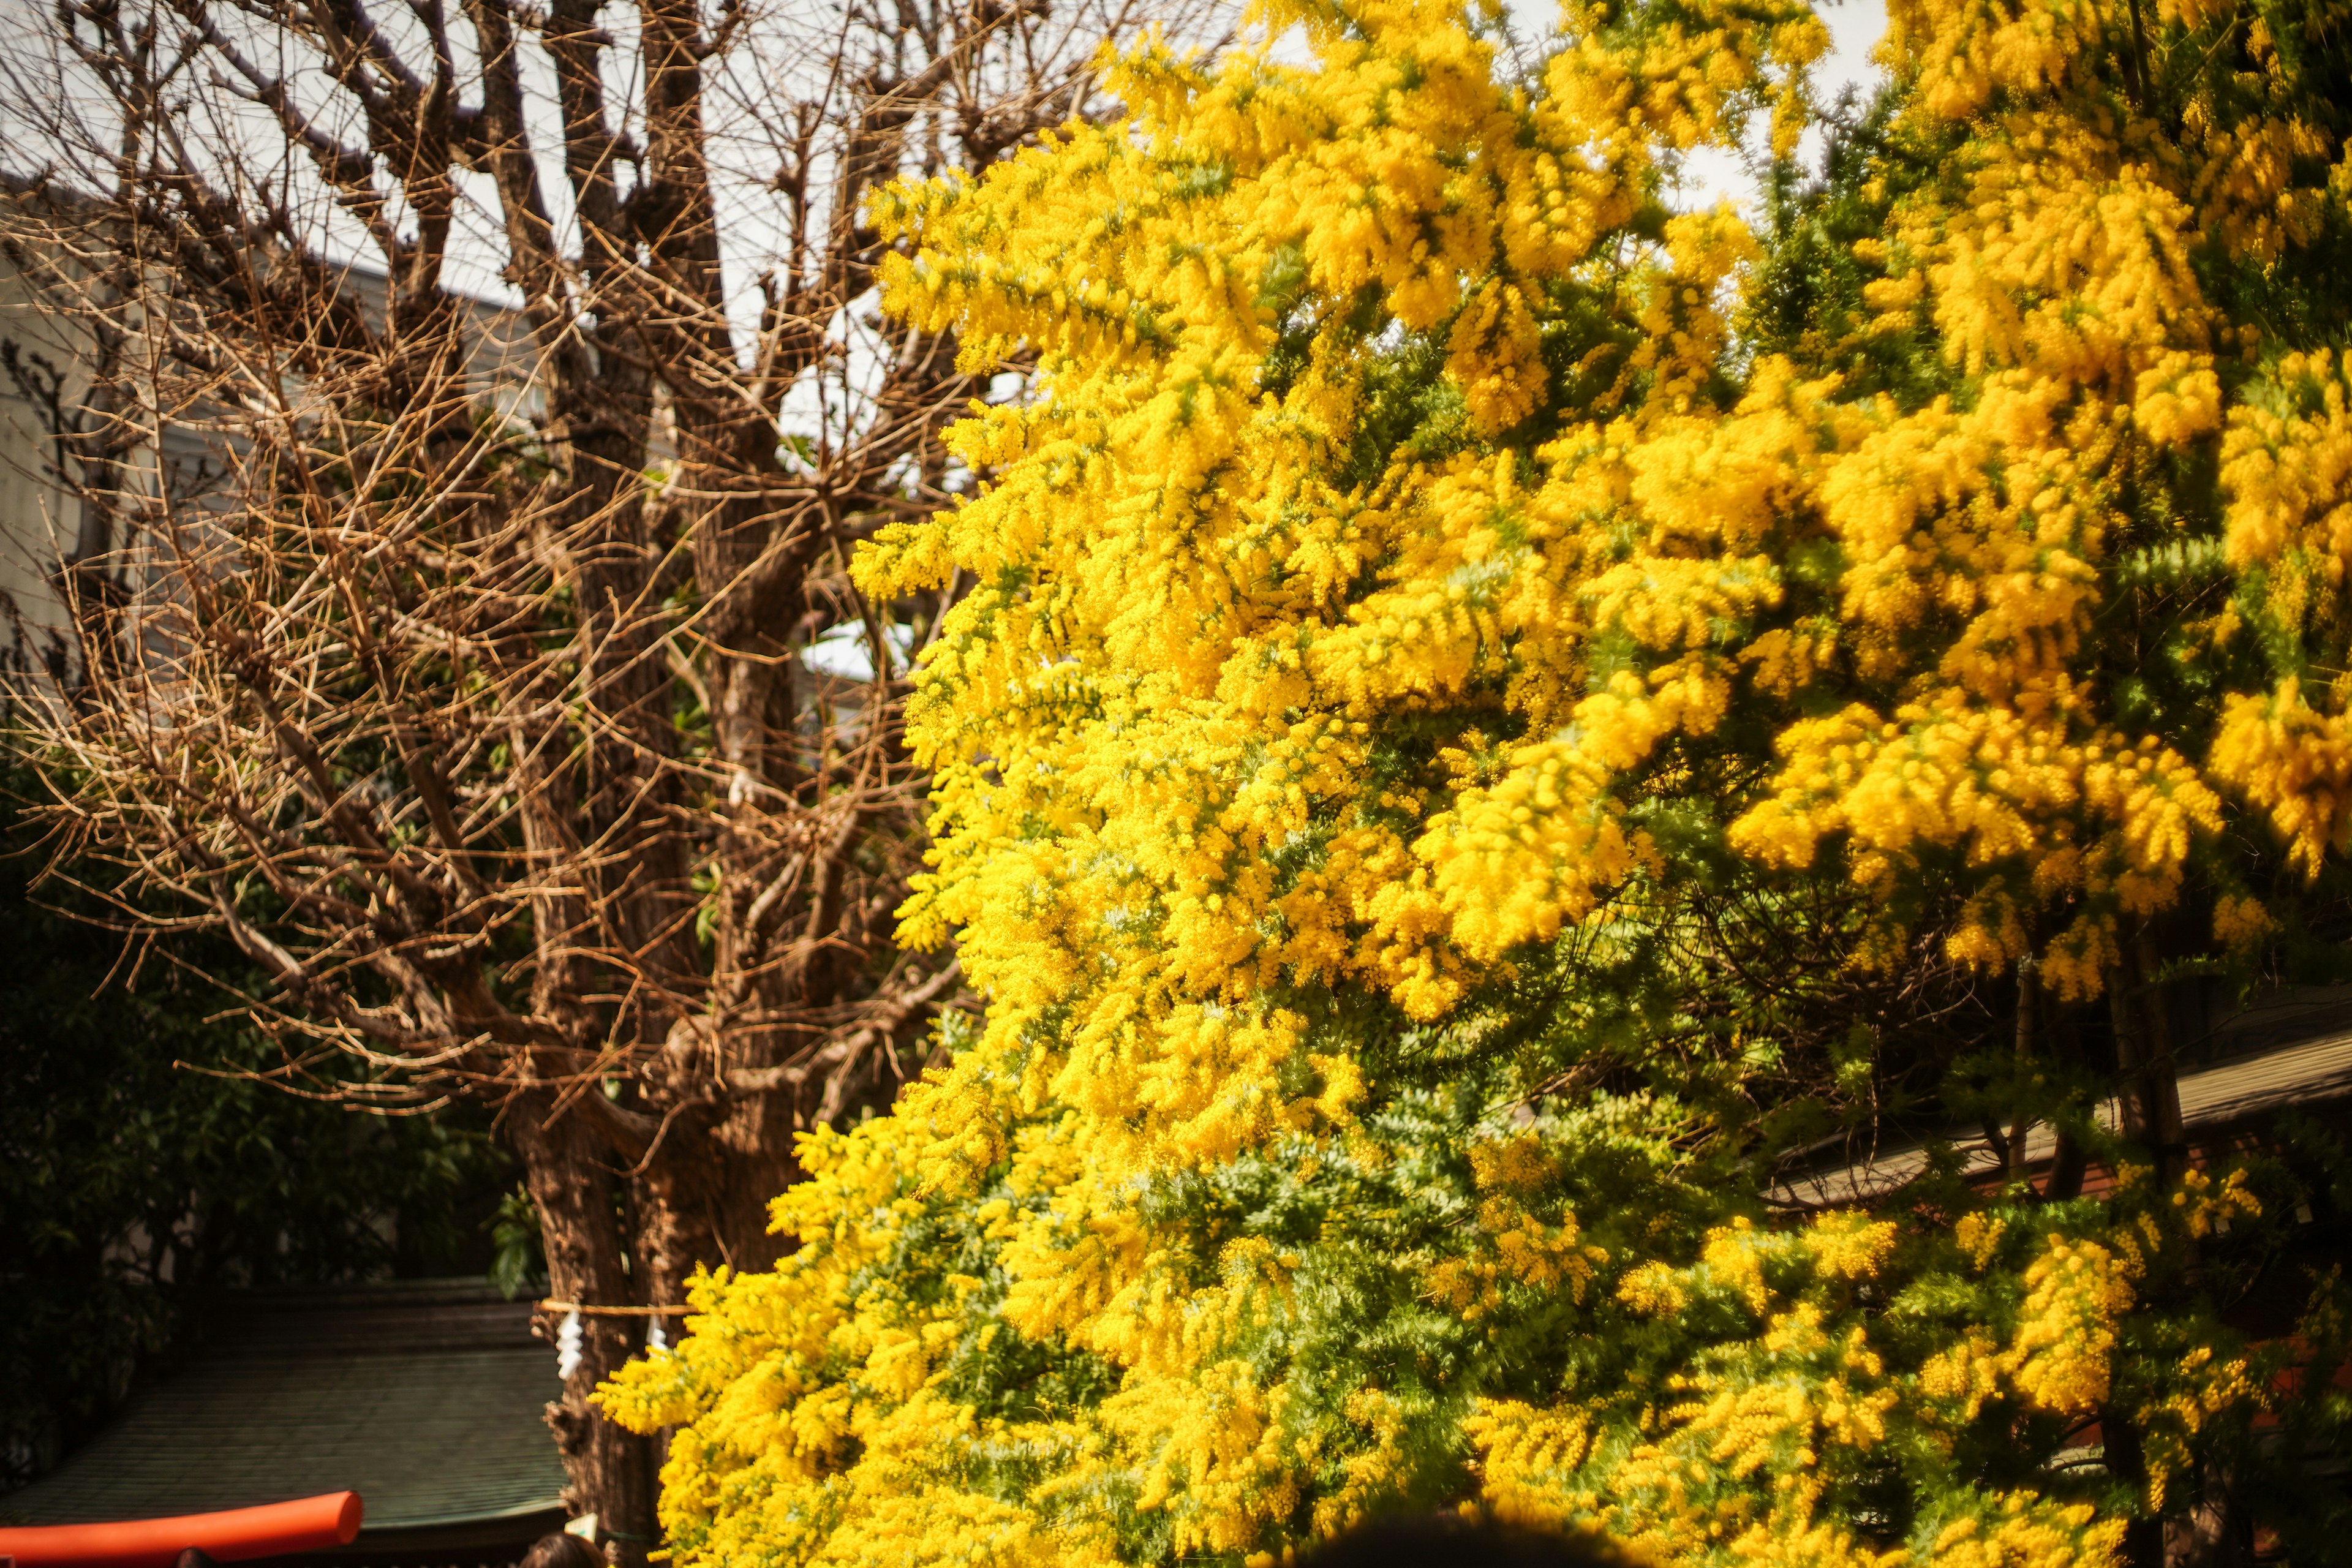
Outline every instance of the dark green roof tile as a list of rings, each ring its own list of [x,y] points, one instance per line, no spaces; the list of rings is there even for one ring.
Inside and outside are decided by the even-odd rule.
[[[530,1307],[503,1301],[473,1282],[426,1282],[322,1292],[251,1292],[222,1297],[210,1306],[203,1348],[182,1371],[137,1398],[113,1426],[49,1474],[0,1501],[0,1510],[31,1525],[161,1516],[232,1508],[343,1489],[360,1491],[365,1505],[364,1534],[516,1517],[557,1507],[564,1478],[542,1407],[559,1391],[552,1349],[529,1336]]]

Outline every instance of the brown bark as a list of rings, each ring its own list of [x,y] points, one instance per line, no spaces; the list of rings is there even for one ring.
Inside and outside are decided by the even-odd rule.
[[[2106,1469],[2134,1496],[2136,1508],[2145,1503],[2148,1479],[2145,1448],[2138,1428],[2120,1408],[2110,1406],[2101,1408],[2099,1417]],[[2130,1517],[2126,1525],[2120,1557],[2126,1568],[2166,1568],[2164,1522],[2159,1517]]]
[[[535,1093],[509,1105],[509,1140],[527,1171],[528,1190],[541,1219],[551,1300],[613,1304],[632,1300],[631,1282],[621,1265],[631,1250],[623,1229],[619,1186],[603,1169],[604,1153],[582,1118],[555,1116],[551,1097]],[[593,1389],[635,1352],[641,1322],[633,1317],[592,1314],[582,1318],[581,1362],[547,1409],[547,1421],[566,1463],[566,1505],[573,1515],[594,1511],[635,1559],[651,1544],[656,1467],[650,1441],[603,1419],[588,1399]],[[552,1342],[558,1315],[542,1310],[534,1327]]]
[[[2178,1517],[2166,1521],[2164,1552],[2167,1568],[2244,1568],[2253,1561],[2251,1528],[2230,1466],[2207,1458],[2191,1469],[2189,1479],[2196,1489]]]
[[[2031,1071],[2034,1051],[2037,1016],[2040,1010],[2037,964],[2030,958],[2020,962],[2016,972],[2017,995],[2012,1052],[2020,1084],[2020,1103],[2013,1114],[2005,1146],[2005,1178],[2013,1183],[2031,1181],[2028,1142],[2032,1121],[2026,1102],[2025,1081]]]
[[[2160,965],[2152,942],[2144,931],[2137,933],[2107,985],[2121,1082],[2122,1131],[2127,1139],[2148,1147],[2155,1158],[2159,1184],[2169,1185],[2185,1172],[2188,1153],[2178,1089],[2178,1076]]]
[[[2088,1152],[2079,1134],[2063,1120],[2054,1130],[2054,1143],[2050,1169],[2044,1178],[2042,1195],[2054,1202],[2080,1197],[2088,1169]],[[2046,994],[2042,997],[2049,1016],[2044,1031],[2050,1041],[2052,1055],[2064,1068],[2078,1068],[2082,1058],[2077,1008],[2060,1003]]]

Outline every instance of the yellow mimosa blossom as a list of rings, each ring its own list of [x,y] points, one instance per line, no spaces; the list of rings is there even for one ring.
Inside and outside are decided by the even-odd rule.
[[[1548,40],[1517,39],[1503,11],[1424,0],[1270,0],[1222,53],[1153,45],[1108,68],[1123,112],[1013,152],[976,177],[900,183],[873,201],[886,308],[1024,389],[953,426],[952,458],[985,480],[968,505],[880,529],[853,567],[877,604],[922,590],[960,594],[919,658],[907,742],[933,776],[932,867],[898,918],[908,942],[952,942],[986,1013],[885,1119],[810,1137],[777,1220],[799,1246],[772,1274],[706,1276],[688,1340],[606,1391],[629,1424],[674,1427],[662,1509],[680,1566],[1269,1562],[1371,1512],[1445,1505],[1606,1531],[1652,1559],[1698,1568],[2103,1567],[2286,1386],[2236,1348],[2196,1358],[2187,1308],[2232,1221],[2263,1217],[2247,1178],[2183,1179],[2180,1150],[2132,1151],[2098,1114],[2084,1031],[2147,1054],[2122,1020],[2180,973],[2257,960],[2352,837],[2352,375],[2294,309],[2352,223],[2352,179],[2316,47],[2206,0],[1893,0],[1879,104],[1830,115],[1808,85],[1826,30],[1799,0],[1571,0]],[[1879,1132],[1955,1116],[1999,1146],[2055,1128],[2076,1168],[1979,1192],[1939,1145],[1885,1214],[1789,1211],[1791,1170],[1865,1161]],[[1676,209],[1690,161],[1752,144],[1777,161],[1757,213]],[[2090,1474],[2063,1447],[2095,1420],[2140,1434]],[[1791,160],[1812,127],[1832,145],[1817,188]],[[2086,1147],[2118,1178],[2081,1196]]]

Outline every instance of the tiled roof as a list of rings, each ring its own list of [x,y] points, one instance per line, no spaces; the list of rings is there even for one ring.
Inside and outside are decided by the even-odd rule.
[[[2339,1033],[2179,1075],[2177,1081],[2185,1132],[2208,1132],[2294,1106],[2331,1102],[2352,1095],[2352,1033]],[[1927,1169],[1928,1153],[1916,1140],[1902,1139],[1848,1162],[1827,1161],[1785,1178],[1769,1194],[1777,1202],[1804,1205],[1864,1203],[1895,1190]],[[1958,1133],[1950,1141],[1969,1173],[1990,1173],[2000,1163],[1987,1142],[1979,1136]],[[2025,1148],[2028,1163],[2047,1161],[2055,1152],[2055,1131],[2045,1123],[2030,1129]],[[2101,1122],[2111,1129],[2118,1125],[2119,1107],[2112,1098],[2096,1109]]]
[[[232,1293],[210,1305],[201,1348],[184,1369],[136,1399],[115,1424],[47,1475],[0,1501],[0,1512],[31,1525],[206,1512],[346,1489],[360,1492],[366,1509],[362,1541],[389,1532],[518,1518],[558,1508],[564,1476],[541,1410],[559,1389],[552,1350],[530,1337],[530,1304],[504,1302],[474,1281],[420,1281],[327,1291]]]

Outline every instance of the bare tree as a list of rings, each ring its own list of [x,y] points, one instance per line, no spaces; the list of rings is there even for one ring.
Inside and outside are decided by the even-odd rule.
[[[49,165],[10,201],[6,255],[103,350],[54,421],[55,467],[82,508],[75,547],[59,573],[76,656],[36,669],[23,691],[67,852],[107,857],[131,873],[125,920],[223,931],[271,977],[244,1005],[285,1041],[289,1087],[324,1050],[359,1057],[379,1108],[419,1109],[461,1095],[496,1102],[541,1219],[553,1297],[599,1310],[551,1416],[580,1510],[593,1510],[636,1556],[652,1538],[653,1456],[586,1403],[698,1264],[769,1264],[764,1204],[794,1176],[793,1134],[888,1097],[960,983],[952,957],[896,952],[889,924],[922,849],[919,783],[900,742],[908,656],[934,633],[946,598],[869,604],[845,577],[846,552],[880,522],[940,508],[969,483],[937,437],[991,378],[958,363],[955,342],[884,325],[869,312],[879,241],[860,217],[866,195],[899,174],[982,166],[1092,103],[1095,52],[1130,28],[1125,0],[859,0],[793,13],[716,0],[55,0],[53,79],[16,74],[17,145]]]

